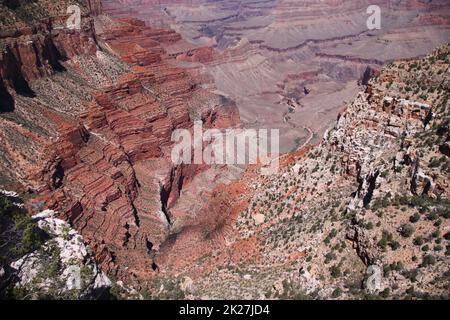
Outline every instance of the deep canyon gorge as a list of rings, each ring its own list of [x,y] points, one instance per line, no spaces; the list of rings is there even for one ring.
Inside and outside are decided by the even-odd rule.
[[[0,0],[0,181],[3,198],[21,198],[21,210],[36,217],[39,227],[59,240],[60,252],[67,252],[68,240],[83,238],[82,257],[95,284],[106,285],[120,299],[236,298],[247,299],[345,298],[448,296],[450,134],[448,100],[450,80],[449,73],[450,5],[448,1],[388,0],[373,1],[205,0],[60,0]],[[270,176],[260,176],[260,165],[238,165],[174,164],[171,160],[172,134],[177,128],[193,131],[194,121],[200,120],[209,129],[280,128],[280,172]],[[2,275],[19,273],[20,283],[29,285],[21,271],[14,270],[18,257],[2,251]],[[374,4],[381,7],[381,30],[368,30],[366,7]],[[75,4],[81,9],[80,29],[67,28],[68,7]],[[383,276],[376,288],[367,288],[368,270],[378,270]],[[45,285],[26,289],[38,298]]]

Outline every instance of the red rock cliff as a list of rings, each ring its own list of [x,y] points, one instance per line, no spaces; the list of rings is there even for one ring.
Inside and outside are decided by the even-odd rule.
[[[181,187],[187,187],[197,174],[208,168],[201,166],[173,166],[170,160],[171,134],[175,128],[191,128],[193,119],[202,119],[206,126],[222,127],[238,124],[239,116],[234,104],[204,89],[186,70],[173,66],[159,43],[179,41],[180,36],[171,30],[151,29],[138,20],[112,20],[108,17],[98,16],[96,24],[99,28],[95,34],[91,15],[84,15],[82,30],[55,29],[56,15],[35,20],[33,28],[12,25],[9,33],[1,35],[6,47],[1,57],[0,95],[8,101],[0,120],[2,147],[1,167],[7,180],[17,180],[37,195],[29,204],[31,210],[47,207],[55,208],[81,233],[94,250],[103,269],[122,278],[142,280],[153,276],[157,268],[154,259],[159,247],[171,236],[172,220],[171,208],[180,198]],[[98,14],[102,10],[98,2],[89,1],[83,11]],[[183,217],[184,213],[178,210],[177,215]]]

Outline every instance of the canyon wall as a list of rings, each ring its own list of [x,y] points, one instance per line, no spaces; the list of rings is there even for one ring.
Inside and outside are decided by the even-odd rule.
[[[2,145],[0,151],[1,183],[21,189],[29,194],[28,208],[33,211],[49,208],[56,210],[77,229],[94,252],[96,259],[104,271],[111,275],[131,282],[151,279],[161,267],[155,263],[160,248],[174,233],[183,234],[185,224],[189,224],[193,210],[207,200],[207,196],[194,200],[182,196],[182,190],[198,198],[203,189],[207,189],[230,178],[226,168],[213,168],[206,166],[173,166],[170,157],[172,132],[176,129],[191,129],[194,120],[202,120],[206,127],[227,127],[239,125],[239,114],[233,102],[202,88],[202,84],[185,69],[175,66],[161,45],[180,41],[180,36],[172,30],[148,28],[142,21],[134,19],[115,20],[101,14],[100,2],[78,2],[83,12],[81,30],[67,30],[64,24],[69,15],[63,2],[53,6],[44,1],[39,1],[39,7],[48,9],[45,15],[39,11],[24,24],[16,10],[25,9],[26,4],[19,3],[14,10],[2,4],[2,16],[16,16],[16,20],[4,20],[5,30],[0,40],[2,45],[0,94],[7,99],[2,100],[0,119]],[[193,179],[198,179],[191,191],[190,184]],[[176,206],[176,214],[171,211]]]
[[[213,190],[211,205],[227,213],[227,218],[215,229],[205,231],[202,237],[210,240],[208,247],[199,239],[195,242],[186,237],[181,241],[174,241],[168,263],[177,271],[177,281],[189,298],[282,299],[448,299],[448,266],[450,250],[449,195],[450,160],[448,151],[450,110],[449,101],[449,59],[450,47],[446,44],[422,59],[402,60],[393,62],[367,83],[324,135],[321,142],[314,146],[308,145],[293,153],[283,155],[279,158],[280,170],[271,176],[261,176],[255,166],[249,166],[242,177],[225,188],[219,187]],[[175,258],[177,252],[188,258],[181,261]],[[194,242],[202,245],[198,252]],[[168,282],[168,274],[161,275]]]
[[[347,102],[352,100],[358,91],[358,81],[362,78],[367,67],[379,69],[395,59],[421,57],[449,39],[450,8],[447,1],[370,1],[366,0],[346,1],[297,1],[279,0],[175,1],[131,0],[124,4],[117,0],[105,0],[104,11],[114,16],[132,16],[146,21],[149,25],[162,26],[172,26],[186,41],[167,46],[167,51],[175,56],[180,56],[180,66],[205,70],[213,77],[217,90],[236,101],[245,127],[280,128],[282,151],[294,150],[308,141],[319,142],[321,137]],[[370,5],[378,5],[381,10],[381,30],[369,30],[366,23],[369,17],[366,11]],[[216,54],[206,54],[205,48],[215,48]],[[186,60],[186,54],[193,58]]]
[[[389,268],[376,292],[391,287],[394,297],[444,294],[448,251],[448,75],[448,45],[422,60],[401,60],[380,71],[381,66],[400,56],[415,57],[448,38],[448,7],[444,1],[429,3],[409,0],[394,8],[387,20],[388,30],[373,33],[364,30],[366,1],[307,1],[304,8],[288,1],[161,2],[147,1],[77,1],[82,13],[81,30],[66,29],[68,1],[0,1],[1,32],[0,37],[0,184],[22,192],[30,213],[52,208],[82,235],[103,271],[140,289],[148,289],[153,297],[179,297],[179,291],[191,298],[243,298],[364,297],[363,283],[368,268]],[[176,129],[192,130],[194,120],[202,120],[206,128],[226,128],[240,126],[240,113],[249,127],[277,127],[290,129],[281,139],[295,145],[296,152],[280,156],[281,172],[271,177],[259,176],[258,165],[244,168],[232,166],[173,165],[170,158],[172,132]],[[346,98],[352,100],[330,131],[325,129]],[[408,235],[410,221],[422,243]],[[307,143],[318,140],[325,134],[321,144],[313,148]],[[160,27],[171,23],[175,30]],[[362,88],[355,82],[361,77]]]

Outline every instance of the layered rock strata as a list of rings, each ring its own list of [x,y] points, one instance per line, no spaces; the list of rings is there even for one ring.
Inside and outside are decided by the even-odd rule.
[[[184,203],[180,196],[182,188],[189,190],[190,182],[203,170],[216,170],[203,166],[174,166],[170,160],[171,134],[177,128],[191,129],[193,120],[202,120],[205,127],[228,127],[238,125],[239,115],[233,102],[207,91],[185,70],[173,65],[160,44],[179,41],[179,35],[170,30],[147,28],[143,22],[133,19],[113,20],[101,14],[101,5],[92,1],[79,3],[83,11],[82,30],[66,30],[62,24],[67,18],[63,4],[56,5],[44,20],[41,16],[33,17],[33,27],[25,30],[19,23],[7,25],[13,32],[4,35],[1,42],[5,45],[1,66],[2,77],[1,94],[7,98],[0,117],[2,145],[0,155],[3,172],[2,177],[6,183],[18,182],[37,195],[29,204],[31,210],[38,210],[42,207],[58,209],[62,217],[78,230],[92,249],[103,271],[127,280],[152,278],[158,268],[154,260],[158,253],[158,247],[166,241],[176,220],[172,216],[171,207],[179,203],[186,211],[178,210],[177,219],[183,219],[190,209],[190,202]],[[215,174],[206,178],[203,182],[211,187],[225,170],[218,168]],[[178,230],[182,229],[183,223],[177,222]]]

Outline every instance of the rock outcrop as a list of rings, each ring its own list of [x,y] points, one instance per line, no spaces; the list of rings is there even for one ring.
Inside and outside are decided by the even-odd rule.
[[[395,2],[383,0],[370,4],[363,0],[341,1],[322,1],[312,0],[299,3],[287,0],[239,1],[216,1],[196,0],[187,2],[168,0],[128,0],[125,5],[120,0],[104,0],[104,10],[113,16],[138,18],[155,27],[170,26],[179,32],[185,41],[165,45],[167,51],[178,59],[180,65],[207,73],[212,77],[218,89],[237,103],[244,124],[266,128],[275,127],[280,128],[281,150],[287,152],[294,150],[300,145],[294,141],[306,141],[309,137],[309,130],[315,133],[312,142],[316,143],[342,110],[347,102],[352,100],[358,91],[357,83],[360,79],[365,84],[371,70],[376,70],[396,59],[421,57],[437,46],[447,42],[450,35],[450,8],[447,2],[399,1]],[[378,5],[381,9],[381,29],[369,30],[366,24],[370,15],[366,11],[370,5]],[[292,111],[289,101],[302,106]],[[304,87],[312,92],[305,94]]]
[[[90,9],[82,7],[85,15],[79,31],[64,28],[69,15],[65,12],[70,2],[62,1],[49,8],[39,5],[30,8],[28,3],[18,2],[14,4],[1,4],[2,19],[1,24],[0,41],[2,50],[0,56],[0,81],[3,87],[10,87],[19,93],[27,95],[34,95],[28,82],[63,70],[61,62],[82,54],[95,54],[96,48],[93,21],[88,14]],[[25,24],[20,19],[14,20],[15,11],[11,10],[12,6],[29,13],[31,21]],[[13,22],[7,20],[11,14]],[[90,1],[94,3],[99,1]]]
[[[167,6],[163,16],[176,24],[183,20],[202,27],[175,31],[149,25],[135,18],[155,10],[132,11],[135,5],[154,4],[154,0],[129,1],[126,8],[117,1],[78,1],[82,12],[81,30],[66,30],[67,2],[61,1],[43,8],[40,1],[26,23],[15,15],[28,4],[19,1],[1,2],[0,125],[0,182],[29,194],[25,207],[34,214],[51,208],[59,217],[49,217],[50,210],[36,217],[57,239],[44,245],[45,251],[63,253],[64,290],[70,289],[73,278],[67,256],[74,255],[80,260],[87,260],[94,277],[89,278],[88,292],[109,285],[103,273],[160,298],[319,298],[408,297],[443,297],[449,292],[441,280],[448,277],[448,175],[450,164],[448,157],[448,45],[421,60],[400,60],[375,73],[376,66],[392,61],[396,56],[372,56],[406,31],[393,22],[402,12],[419,11],[419,17],[410,16],[405,23],[426,21],[428,26],[441,23],[444,35],[448,30],[447,16],[436,18],[438,8],[412,1],[397,7],[387,21],[391,31],[373,45],[360,11],[366,3],[359,0],[354,8],[343,1],[318,2],[306,11],[290,2],[222,2],[183,14],[181,3]],[[294,152],[279,157],[280,172],[267,178],[259,175],[259,165],[240,167],[173,164],[170,158],[172,132],[177,129],[193,130],[193,121],[202,120],[205,128],[239,127],[239,113],[234,100],[264,109],[256,124],[274,124],[273,106],[287,105],[278,121],[297,133],[305,131],[307,135],[296,144]],[[345,96],[352,97],[355,90],[361,90],[316,146],[309,145],[317,132],[328,126],[319,107],[316,118],[310,116],[311,98],[341,92],[322,101],[324,106],[336,109]],[[23,284],[30,284],[29,271],[41,269],[37,251],[13,264]],[[328,21],[345,23],[318,30],[322,18],[306,26],[325,12],[333,17]],[[364,290],[374,270],[383,271],[380,282]],[[347,39],[368,50],[349,56]],[[416,56],[442,40],[435,38],[408,56]],[[337,85],[363,76],[364,87]],[[294,125],[305,115],[304,121],[321,120],[311,128]],[[237,22],[237,7],[249,12],[248,20]],[[253,122],[255,109],[242,109],[245,119]],[[338,4],[349,10],[343,16],[333,14]],[[291,130],[281,138],[294,141]],[[43,281],[38,289],[45,292],[49,283]],[[349,26],[346,21],[353,18],[359,23]],[[195,46],[181,39],[189,35]],[[264,18],[271,11],[274,20]],[[66,231],[69,225],[78,232]]]
[[[46,232],[50,237],[38,250],[24,256],[11,264],[11,268],[15,270],[18,280],[15,286],[18,290],[24,290],[30,299],[48,296],[59,299],[96,299],[108,297],[111,286],[111,282],[108,278],[99,268],[94,259],[92,254],[85,245],[81,236],[66,222],[55,217],[57,213],[48,209],[32,217],[42,231]]]
[[[212,248],[202,247],[204,255],[196,255],[186,242],[173,244],[173,249],[191,253],[192,257],[187,265],[177,263],[182,275],[192,278],[194,289],[188,293],[190,297],[206,296],[212,298],[229,297],[245,299],[276,298],[325,298],[329,299],[400,298],[448,298],[447,286],[440,280],[447,277],[449,247],[448,180],[450,160],[441,147],[447,136],[449,116],[448,91],[449,46],[444,46],[422,59],[397,61],[382,69],[378,75],[371,79],[326,133],[321,143],[315,146],[306,146],[295,152],[281,156],[279,173],[268,177],[260,177],[254,167],[249,167],[241,179],[228,187],[225,195],[217,189],[212,204],[228,215],[220,232],[205,230],[205,234],[214,244]]]
[[[57,210],[61,217],[79,231],[93,251],[103,271],[127,281],[138,283],[155,276],[157,268],[154,259],[159,247],[166,242],[177,219],[186,222],[176,223],[178,231],[189,219],[191,200],[184,200],[180,189],[189,190],[190,182],[199,174],[207,170],[202,189],[221,182],[220,176],[227,173],[226,168],[210,168],[206,166],[174,166],[170,160],[171,136],[174,129],[191,129],[194,120],[202,120],[205,127],[227,127],[239,125],[239,114],[233,102],[202,88],[200,83],[186,70],[174,65],[160,44],[177,42],[181,37],[173,31],[146,27],[144,23],[135,19],[114,20],[101,14],[100,6],[91,1],[83,8],[82,29],[70,31],[57,28],[54,20],[59,16],[50,9],[46,29],[34,28],[29,36],[14,33],[5,38],[6,52],[2,59],[2,85],[0,93],[10,101],[0,119],[2,145],[0,166],[7,181],[17,181],[36,195],[27,206],[33,211],[46,207]],[[32,22],[38,26],[43,23],[40,16]],[[171,213],[172,206],[179,206],[176,215]],[[191,192],[194,198],[197,192],[196,185]]]

